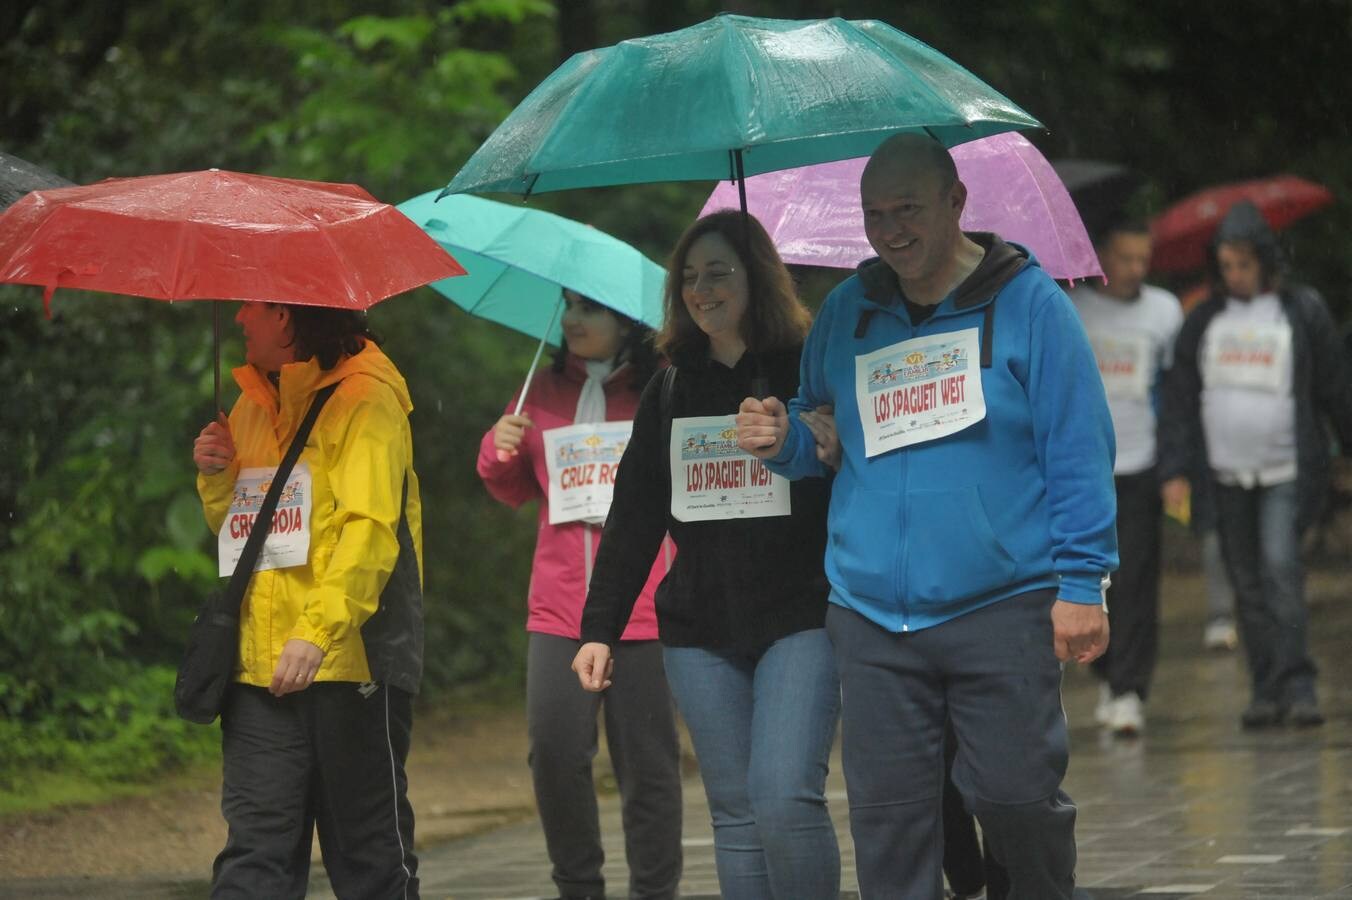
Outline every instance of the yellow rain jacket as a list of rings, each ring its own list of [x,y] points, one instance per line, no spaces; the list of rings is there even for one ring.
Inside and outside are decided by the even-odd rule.
[[[316,681],[381,681],[416,694],[422,667],[422,570],[421,511],[408,416],[412,406],[405,381],[388,357],[370,340],[363,349],[324,372],[315,360],[283,366],[277,388],[260,370],[246,364],[232,372],[243,393],[228,416],[236,454],[231,466],[216,475],[199,474],[197,484],[209,527],[218,534],[226,518],[240,469],[278,466],[317,391],[334,382],[342,382],[320,413],[298,461],[307,463],[313,478],[308,565],[254,573],[242,602],[237,682],[268,687],[287,639],[301,638],[326,652]]]

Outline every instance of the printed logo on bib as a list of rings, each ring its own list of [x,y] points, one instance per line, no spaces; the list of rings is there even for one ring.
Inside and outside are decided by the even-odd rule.
[[[1148,397],[1152,373],[1151,344],[1148,336],[1140,334],[1112,334],[1096,332],[1089,335],[1106,394],[1111,397],[1141,400]]]
[[[546,457],[546,467],[549,480],[549,521],[552,525],[582,520],[596,525],[604,522],[612,502],[614,483],[620,459],[632,435],[632,421],[610,421],[569,426],[547,430],[542,433]]]
[[[1291,367],[1290,355],[1291,333],[1290,326],[1284,323],[1265,326],[1213,326],[1207,329],[1202,365],[1204,386],[1208,388],[1223,387],[1246,388],[1276,393],[1284,390]]]
[[[310,518],[312,499],[312,477],[307,463],[297,462],[281,493],[270,529],[253,570],[258,572],[307,564],[310,542]],[[266,495],[276,474],[276,467],[242,468],[236,481],[230,507],[218,537],[219,576],[225,577],[233,573]]]
[[[737,443],[735,416],[677,418],[672,421],[670,457],[672,484],[671,513],[680,522],[789,515],[791,510],[788,480],[772,473],[759,459],[740,449]]]
[[[856,394],[868,458],[888,451],[952,434],[982,420],[986,412],[980,372],[973,360],[979,357],[979,330],[974,328],[950,333],[916,338],[856,357]]]

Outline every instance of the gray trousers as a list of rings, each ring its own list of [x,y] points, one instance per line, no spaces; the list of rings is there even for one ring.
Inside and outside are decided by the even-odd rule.
[[[682,870],[680,752],[672,701],[664,673],[662,651],[657,641],[618,642],[613,648],[615,663],[613,685],[602,694],[585,692],[569,667],[581,644],[576,640],[532,632],[529,636],[527,696],[530,768],[555,883],[564,897],[604,897],[603,858],[592,763],[598,748],[598,712],[604,712],[608,748],[621,796],[626,858],[630,871],[630,898],[675,898]]]
[[[411,695],[398,689],[373,685],[364,693],[352,682],[319,682],[302,691],[276,699],[263,688],[235,684],[230,687],[222,717],[223,783],[221,807],[229,828],[227,843],[214,862],[211,900],[291,900],[306,896],[313,834],[317,828],[324,863],[334,894],[341,900],[418,900],[417,859],[413,852],[413,820],[404,768],[411,736]]]
[[[928,629],[896,635],[855,613],[833,604],[828,609],[826,625],[836,650],[842,685],[843,760],[861,900],[931,900],[942,896],[944,745],[945,719],[950,719],[959,746],[951,777],[969,810],[979,821],[993,858],[1008,870],[1008,900],[1068,900],[1072,895],[1076,857],[1074,830],[1076,811],[1060,788],[1068,762],[1067,728],[1060,700],[1061,667],[1054,655],[1050,611],[1054,595],[1049,589],[1016,596]]]

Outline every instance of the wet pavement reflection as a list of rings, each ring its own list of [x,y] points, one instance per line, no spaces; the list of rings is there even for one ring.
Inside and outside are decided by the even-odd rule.
[[[1093,724],[1098,685],[1086,669],[1067,672],[1063,698],[1071,727],[1072,759],[1066,787],[1078,806],[1079,884],[1094,898],[1205,896],[1206,900],[1352,898],[1352,597],[1352,573],[1323,571],[1311,574],[1312,637],[1326,726],[1301,730],[1284,727],[1258,733],[1241,731],[1238,718],[1248,700],[1247,678],[1241,654],[1203,650],[1204,605],[1198,576],[1170,574],[1164,582],[1160,663],[1146,711],[1147,728],[1138,738],[1116,738]],[[539,826],[528,824],[421,851],[424,896],[460,900],[554,897]],[[718,896],[708,815],[697,778],[686,781],[686,860],[682,891],[687,899]],[[844,790],[837,755],[828,787],[831,807],[841,838],[845,897],[856,896]],[[610,797],[602,805],[608,849],[607,878],[614,887],[626,885],[617,801]]]

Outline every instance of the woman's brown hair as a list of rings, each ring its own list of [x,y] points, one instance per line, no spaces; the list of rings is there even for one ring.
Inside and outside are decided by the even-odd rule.
[[[296,360],[301,362],[317,357],[321,370],[331,370],[343,356],[354,355],[361,351],[368,340],[378,345],[382,342],[368,327],[365,313],[361,311],[296,304],[286,304],[290,311]]]
[[[705,234],[718,233],[733,248],[745,270],[748,287],[748,309],[740,324],[741,337],[751,352],[762,352],[783,349],[801,344],[810,329],[811,315],[797,297],[792,279],[768,234],[757,219],[733,209],[724,209],[702,216],[681,235],[670,257],[664,292],[665,322],[657,337],[657,349],[677,364],[699,358],[707,353],[709,338],[695,323],[685,305],[682,295],[685,262],[692,244]]]

